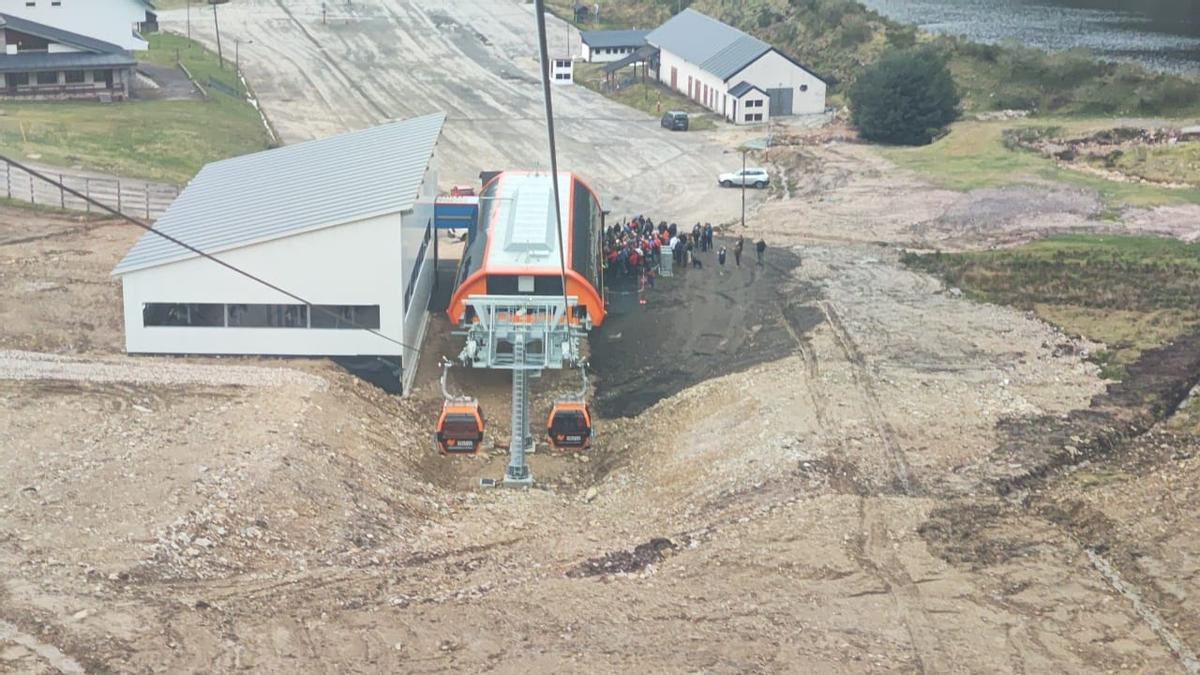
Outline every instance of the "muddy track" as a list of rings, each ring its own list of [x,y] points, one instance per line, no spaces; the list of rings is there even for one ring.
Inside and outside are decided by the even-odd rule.
[[[893,428],[880,412],[882,406],[875,389],[874,379],[864,358],[831,303],[822,300],[819,304],[833,333],[834,339],[850,364],[855,383],[868,404],[865,411],[881,441],[886,455],[892,466],[894,481],[892,488],[901,495],[913,495],[913,489],[908,462],[898,442]]]

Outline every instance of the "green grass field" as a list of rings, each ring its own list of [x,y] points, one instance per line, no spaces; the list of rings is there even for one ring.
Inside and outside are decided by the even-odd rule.
[[[912,148],[884,148],[882,154],[901,167],[921,172],[937,184],[951,189],[966,190],[1042,181],[1054,181],[1095,189],[1109,206],[1150,206],[1167,204],[1200,203],[1200,189],[1175,189],[1136,183],[1124,183],[1058,167],[1051,160],[1028,151],[1008,149],[1003,142],[1003,130],[1014,127],[1052,124],[1070,131],[1081,131],[1114,126],[1119,121],[1090,118],[1039,118],[1032,120],[978,122],[970,121],[954,123],[949,134],[927,146]]]
[[[1147,349],[1159,346],[1200,326],[1200,244],[1189,244],[1168,238],[1124,236],[1064,235],[1049,237],[1017,248],[980,252],[945,254],[909,254],[903,259],[906,265],[940,276],[975,300],[1014,306],[1031,311],[1065,331],[1106,343],[1107,351],[1092,356],[1106,376],[1120,378],[1125,366]]]
[[[256,111],[242,97],[233,97],[214,91],[208,101],[132,101],[119,103],[71,102],[5,103],[0,108],[0,150],[17,158],[31,159],[52,165],[73,166],[129,177],[184,184],[207,162],[268,148],[269,139]],[[184,63],[203,84],[211,77],[236,90],[239,86],[230,64],[223,71],[218,67],[216,55],[183,38],[164,34],[149,35],[151,50],[138,55],[141,60],[173,66],[177,48]]]

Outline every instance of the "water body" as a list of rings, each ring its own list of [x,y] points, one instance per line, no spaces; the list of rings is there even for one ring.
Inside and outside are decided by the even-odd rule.
[[[868,7],[894,20],[915,25],[932,33],[959,35],[976,42],[995,43],[1008,40],[1047,50],[1088,49],[1098,57],[1116,61],[1134,61],[1157,71],[1200,74],[1200,0],[858,0]]]

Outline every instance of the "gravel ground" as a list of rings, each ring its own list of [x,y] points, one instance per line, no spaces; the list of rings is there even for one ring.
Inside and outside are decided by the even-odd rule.
[[[328,385],[324,379],[310,374],[279,368],[219,365],[200,365],[167,360],[118,358],[99,360],[20,351],[0,351],[0,379],[21,380],[60,380],[103,383],[114,382],[138,385],[187,385],[277,387],[285,385],[297,385],[313,389],[321,389]]]

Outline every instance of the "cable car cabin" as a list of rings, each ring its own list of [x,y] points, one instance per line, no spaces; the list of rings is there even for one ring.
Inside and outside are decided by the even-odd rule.
[[[473,455],[479,452],[484,435],[485,422],[482,409],[476,400],[456,402],[445,402],[438,420],[434,436],[436,445],[442,454],[453,455]]]
[[[472,295],[540,296],[562,296],[564,292],[554,205],[553,183],[549,174],[510,171],[497,174],[480,191],[478,225],[464,252],[455,287],[447,312],[454,325],[464,327],[476,320],[465,301]],[[566,267],[566,294],[578,301],[570,320],[575,323],[587,318],[594,327],[603,324],[605,310],[601,295],[603,286],[602,243],[604,218],[599,197],[583,180],[568,172],[559,172],[558,177],[562,231],[561,235]]]
[[[560,402],[555,403],[548,418],[547,425],[548,438],[551,445],[557,449],[583,450],[589,447],[592,433],[592,424],[590,410],[584,402]]]

